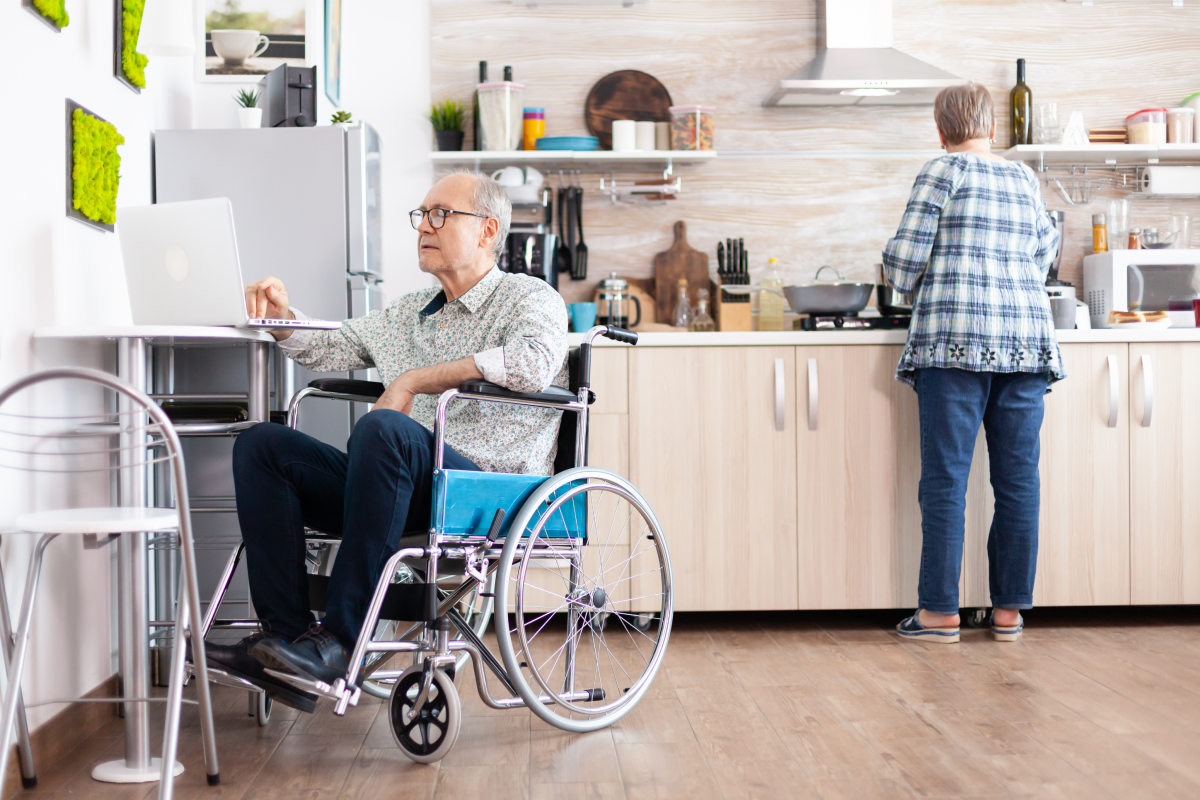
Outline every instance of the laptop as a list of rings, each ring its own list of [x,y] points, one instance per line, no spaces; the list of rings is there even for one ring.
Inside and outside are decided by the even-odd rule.
[[[250,319],[246,307],[243,279],[237,249],[232,204],[226,197],[117,209],[117,225],[134,325],[225,326],[265,330],[292,329],[334,330],[341,327],[341,322],[321,320]]]

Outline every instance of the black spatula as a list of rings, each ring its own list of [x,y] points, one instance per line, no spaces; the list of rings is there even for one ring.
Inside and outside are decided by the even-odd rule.
[[[573,280],[584,280],[587,276],[587,265],[588,251],[584,239],[582,219],[583,191],[582,187],[575,187],[575,209],[578,226],[579,240],[575,247]]]

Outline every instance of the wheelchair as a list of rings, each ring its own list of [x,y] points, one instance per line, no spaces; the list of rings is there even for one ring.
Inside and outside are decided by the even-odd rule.
[[[541,719],[562,730],[581,733],[607,727],[625,716],[647,692],[664,658],[673,616],[671,564],[663,531],[649,504],[627,480],[611,472],[587,466],[591,352],[598,335],[633,345],[638,334],[618,328],[597,325],[568,356],[569,390],[553,386],[541,393],[518,393],[478,379],[440,394],[436,405],[433,514],[428,531],[406,533],[380,575],[345,678],[328,685],[281,672],[269,673],[301,689],[334,700],[333,714],[342,715],[366,693],[385,699],[394,741],[407,757],[422,764],[439,761],[452,749],[461,728],[462,710],[454,678],[470,662],[480,700],[493,709],[529,708]],[[460,402],[516,404],[562,411],[554,476],[550,477],[443,469],[447,408]],[[383,383],[322,378],[296,393],[290,401],[286,423],[295,428],[302,400],[314,397],[373,403],[385,390]],[[328,572],[338,540],[307,529],[310,601],[314,611],[323,611]],[[216,613],[245,547],[242,543],[230,556],[204,618],[204,636],[215,628],[257,628],[255,620],[216,620]],[[270,717],[270,699],[255,686],[209,665],[209,680],[248,690],[260,725]],[[492,620],[498,657],[483,639]],[[399,670],[391,662],[412,657],[411,665]]]

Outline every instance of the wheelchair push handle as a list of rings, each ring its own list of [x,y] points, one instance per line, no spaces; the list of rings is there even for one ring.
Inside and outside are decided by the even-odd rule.
[[[585,333],[583,344],[590,347],[593,341],[600,335],[618,342],[635,346],[639,338],[637,333],[629,330],[612,326],[607,326],[599,325],[590,329]]]
[[[626,329],[615,327],[606,327],[602,335],[608,338],[618,342],[630,345],[636,345],[638,341],[638,333]]]

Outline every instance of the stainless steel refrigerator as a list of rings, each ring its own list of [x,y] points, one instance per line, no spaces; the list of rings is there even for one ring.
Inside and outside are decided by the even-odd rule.
[[[231,199],[243,278],[247,282],[273,274],[285,283],[292,304],[312,317],[336,320],[359,316],[381,306],[380,138],[368,124],[346,126],[158,131],[154,138],[154,194],[156,203],[223,197]],[[202,599],[209,597],[231,548],[241,538],[232,502],[231,439],[194,439],[184,443],[192,505],[226,511],[195,515]],[[248,389],[245,355],[229,348],[174,351],[163,367],[171,373],[162,377],[178,392],[244,392]],[[305,403],[299,429],[343,450],[355,418],[366,410],[331,401],[312,400]],[[272,347],[272,410],[283,411],[293,392],[320,375],[298,366]],[[242,565],[223,605],[221,617],[246,617],[249,594]],[[155,591],[158,614],[168,613],[172,582],[164,571]],[[357,373],[352,377],[373,378],[373,370]]]

